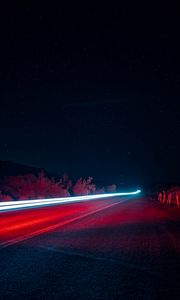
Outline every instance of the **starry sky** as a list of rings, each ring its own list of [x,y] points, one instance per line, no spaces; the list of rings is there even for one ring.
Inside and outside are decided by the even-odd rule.
[[[100,181],[119,182],[126,180],[140,184],[146,182],[179,182],[180,158],[180,93],[179,89],[180,79],[180,63],[179,20],[178,9],[172,4],[148,3],[142,4],[127,2],[120,5],[110,3],[102,5],[92,1],[85,1],[78,5],[76,1],[60,1],[59,6],[50,5],[16,4],[10,8],[4,6],[0,13],[1,24],[0,29],[1,36],[0,59],[0,97],[1,101],[0,114],[0,160],[9,160],[33,166],[40,167],[59,173],[67,172],[73,176],[85,176],[92,175]]]

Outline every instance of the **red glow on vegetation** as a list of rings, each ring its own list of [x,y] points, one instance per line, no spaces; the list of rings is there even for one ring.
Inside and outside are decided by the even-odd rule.
[[[38,199],[63,197],[67,197],[71,194],[77,196],[81,196],[85,195],[94,194],[104,193],[105,191],[113,193],[116,192],[116,185],[114,184],[106,187],[106,189],[102,188],[97,188],[93,181],[92,177],[86,178],[88,179],[80,178],[75,182],[73,182],[66,173],[62,178],[56,179],[47,177],[42,170],[37,176],[30,174],[18,176],[10,176],[5,178],[1,183],[0,197],[0,201],[4,202],[7,201],[31,199]]]

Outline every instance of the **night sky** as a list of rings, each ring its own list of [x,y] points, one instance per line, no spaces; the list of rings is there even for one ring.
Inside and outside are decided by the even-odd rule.
[[[138,183],[156,181],[180,181],[180,90],[180,45],[179,38],[180,16],[177,8],[171,4],[153,4],[153,2],[137,5],[136,1],[117,6],[111,2],[105,4],[89,1],[79,4],[75,1],[59,1],[60,7],[48,2],[48,6],[27,5],[4,7],[0,13],[0,30],[1,34],[0,57],[0,97],[1,101],[0,112],[0,160],[7,160],[43,168],[58,173],[68,172],[72,176],[93,176],[99,180],[120,183],[123,179]]]

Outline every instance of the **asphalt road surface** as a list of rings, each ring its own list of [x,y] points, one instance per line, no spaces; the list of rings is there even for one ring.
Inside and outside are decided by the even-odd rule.
[[[163,207],[145,198],[130,197],[120,198],[93,201],[35,209],[4,213],[0,213],[0,299],[122,299],[180,299],[180,209]]]

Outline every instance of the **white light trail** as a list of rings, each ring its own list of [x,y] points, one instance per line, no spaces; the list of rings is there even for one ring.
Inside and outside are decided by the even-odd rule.
[[[28,208],[33,208],[37,206],[44,207],[42,206],[69,203],[76,202],[80,202],[84,201],[100,199],[105,198],[121,196],[129,196],[136,195],[142,192],[140,191],[142,190],[135,190],[137,191],[131,192],[113,193],[107,194],[89,195],[85,196],[81,196],[58,198],[52,198],[40,199],[16,201],[0,202],[0,211],[6,211],[19,209]]]

